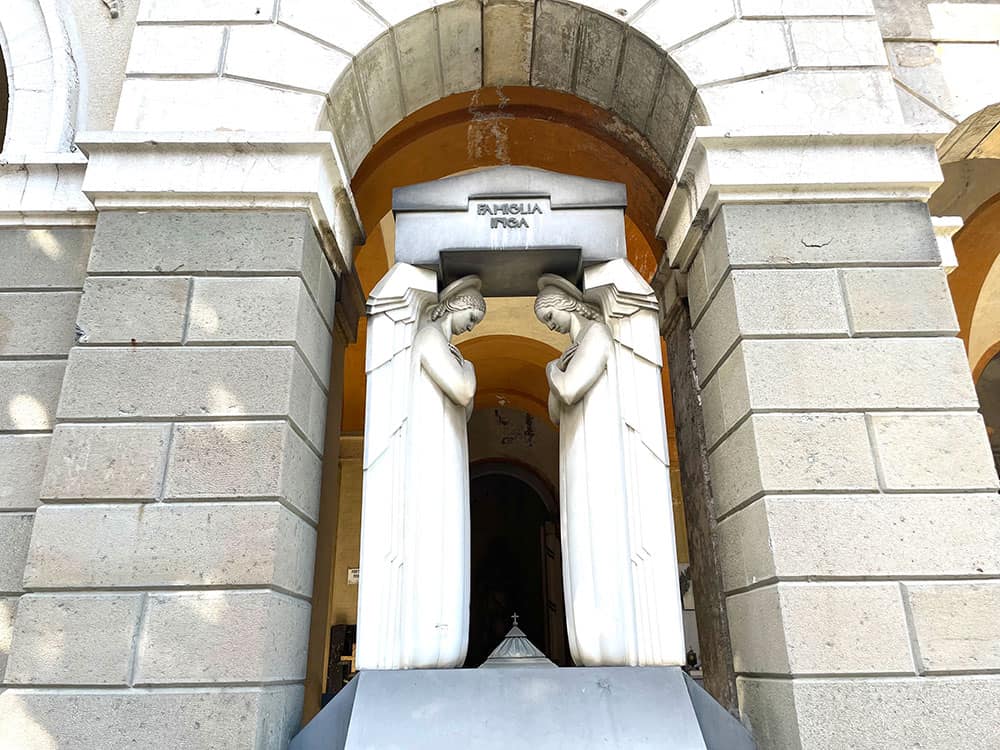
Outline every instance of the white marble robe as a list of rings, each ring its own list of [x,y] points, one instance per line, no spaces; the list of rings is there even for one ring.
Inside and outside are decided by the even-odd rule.
[[[559,402],[560,438],[560,497],[566,609],[571,654],[578,665],[662,666],[683,664],[685,655],[662,392],[660,353],[655,296],[626,261],[615,261],[588,272],[587,298],[601,306],[605,320],[591,324],[582,334],[565,372],[566,387],[573,391],[600,371],[588,389],[574,403]]]
[[[369,301],[365,443],[356,668],[363,669],[441,668],[462,665],[467,649],[469,593],[469,518],[466,410],[444,394],[428,370],[427,348],[448,348],[442,331],[426,319],[429,306],[437,301],[435,274],[406,264],[396,264],[373,291]]]

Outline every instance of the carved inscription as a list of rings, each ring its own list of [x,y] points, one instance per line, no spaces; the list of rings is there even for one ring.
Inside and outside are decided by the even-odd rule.
[[[529,227],[528,216],[543,213],[541,206],[537,203],[524,202],[520,203],[504,202],[506,203],[477,203],[477,214],[481,216],[490,216],[490,229],[501,228],[516,229]]]

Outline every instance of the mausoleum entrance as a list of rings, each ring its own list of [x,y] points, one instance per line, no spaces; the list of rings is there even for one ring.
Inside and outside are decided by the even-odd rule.
[[[562,603],[562,578],[557,507],[553,506],[554,498],[530,470],[510,462],[498,461],[473,464],[470,471],[471,547],[471,589],[469,643],[465,666],[475,668],[482,664],[508,631],[515,616],[521,631],[556,664],[567,666],[565,619]]]

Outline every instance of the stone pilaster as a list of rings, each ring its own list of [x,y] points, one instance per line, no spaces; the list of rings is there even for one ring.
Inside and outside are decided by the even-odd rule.
[[[157,175],[142,174],[137,186],[125,166],[149,155],[143,148],[104,141],[93,151],[85,188],[100,209],[77,321],[83,335],[69,355],[25,568],[25,591],[16,617],[4,692],[0,697],[0,733],[27,748],[47,735],[78,748],[107,748],[126,741],[144,746],[281,747],[298,728],[302,709],[315,555],[328,411],[339,413],[340,375],[332,370],[349,335],[337,275],[347,278],[356,230],[334,211],[337,173],[331,148],[282,144],[268,161],[278,171],[297,158],[299,184],[289,184],[289,173],[226,185],[225,163],[233,175],[254,173],[255,146],[216,142],[158,152]],[[335,445],[339,419],[329,427]]]
[[[661,227],[672,266],[685,271],[719,538],[719,550],[741,711],[762,746],[773,748],[897,747],[917,743],[929,747],[986,746],[997,743],[1000,661],[991,645],[1000,637],[994,618],[982,616],[1000,591],[1000,512],[996,477],[957,327],[925,199],[938,171],[932,145],[906,136],[720,136],[707,129],[696,133],[681,181],[668,202]]]

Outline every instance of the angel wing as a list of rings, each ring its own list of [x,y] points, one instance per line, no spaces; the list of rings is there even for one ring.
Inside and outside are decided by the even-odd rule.
[[[669,460],[664,413],[661,348],[657,299],[652,289],[626,259],[617,259],[585,270],[585,298],[599,305],[614,339],[614,361],[608,365],[612,389],[619,397],[620,431],[626,474],[626,499],[633,592],[636,605],[636,643],[639,665],[681,665],[685,657],[680,597],[677,582],[677,562],[669,472]]]
[[[373,289],[367,302],[366,407],[363,467],[362,516],[356,667],[360,669],[397,669],[400,651],[401,571],[404,562],[402,532],[403,526],[407,420],[411,398],[411,355],[419,321],[425,308],[437,300],[437,284],[434,272],[404,263],[396,263]]]

